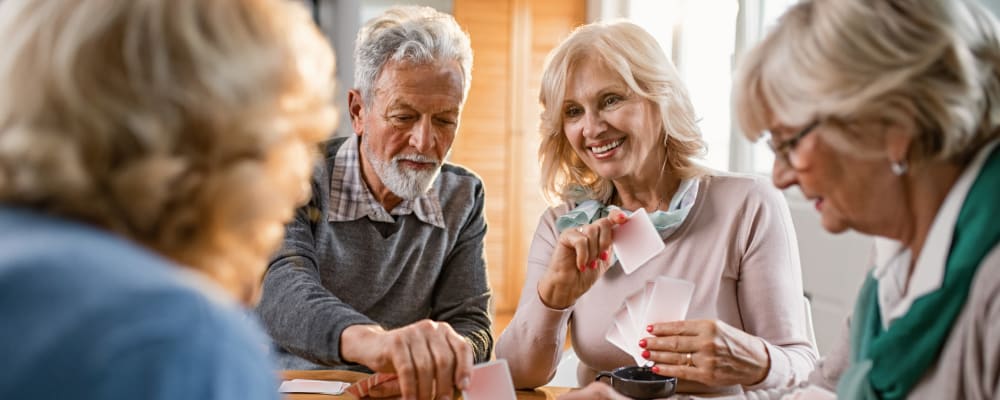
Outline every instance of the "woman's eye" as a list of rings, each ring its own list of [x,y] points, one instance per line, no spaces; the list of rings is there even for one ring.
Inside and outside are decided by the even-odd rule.
[[[605,96],[603,103],[604,106],[611,106],[617,104],[623,99],[619,96],[615,95],[611,95],[606,97]]]
[[[569,107],[565,109],[564,114],[565,117],[570,118],[578,116],[582,114],[582,110],[578,107]]]

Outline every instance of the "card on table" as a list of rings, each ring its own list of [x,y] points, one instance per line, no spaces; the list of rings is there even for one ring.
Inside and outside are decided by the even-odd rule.
[[[515,400],[516,396],[508,365],[505,359],[499,359],[476,365],[471,372],[470,383],[468,389],[463,390],[462,398],[466,400]]]
[[[648,297],[646,308],[642,322],[642,329],[651,324],[656,323],[683,320],[686,316],[694,290],[694,284],[691,282],[665,276],[661,276],[656,279],[651,293]]]
[[[316,394],[339,395],[343,393],[346,388],[350,386],[349,383],[337,381],[311,380],[307,379],[294,379],[281,382],[279,389],[279,393],[305,393]]]
[[[630,274],[659,253],[666,247],[644,209],[640,209],[630,215],[628,223],[614,227],[612,246],[616,256],[620,262],[625,273]]]

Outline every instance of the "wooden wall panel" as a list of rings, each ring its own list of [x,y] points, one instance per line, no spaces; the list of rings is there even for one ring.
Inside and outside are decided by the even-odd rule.
[[[539,189],[537,152],[539,139],[538,126],[540,109],[537,100],[544,58],[572,29],[585,21],[586,0],[455,0],[453,10],[458,23],[469,32],[475,55],[472,86],[462,116],[462,124],[451,155],[451,161],[470,167],[482,177],[486,186],[486,205],[489,228],[486,243],[491,283],[494,289],[496,310],[500,312],[512,312],[516,306],[523,282],[527,252],[539,217],[546,207]]]
[[[507,191],[506,160],[509,149],[506,136],[509,131],[509,120],[506,110],[509,76],[510,18],[509,1],[455,1],[453,10],[455,18],[470,36],[474,53],[473,76],[470,91],[462,113],[461,125],[451,155],[452,161],[467,166],[482,177],[486,190],[486,215],[488,226],[486,248],[489,276],[494,291],[497,308],[509,301],[505,296],[508,285],[505,278],[505,266],[509,264],[506,255],[506,238],[512,236],[505,220],[507,203],[504,195]]]

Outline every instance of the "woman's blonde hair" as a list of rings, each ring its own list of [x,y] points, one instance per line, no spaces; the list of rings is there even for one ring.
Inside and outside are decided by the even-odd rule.
[[[608,202],[614,188],[612,182],[591,171],[574,152],[563,131],[563,104],[568,76],[573,68],[584,59],[596,59],[617,73],[633,93],[656,104],[663,122],[662,140],[666,149],[666,171],[680,178],[688,178],[699,174],[701,170],[691,159],[704,153],[705,147],[687,91],[674,67],[652,35],[635,24],[623,21],[590,23],[574,30],[571,35],[549,54],[543,73],[540,94],[540,102],[543,108],[540,131],[542,138],[539,153],[543,194],[550,201],[579,201],[586,197]]]
[[[987,142],[1000,136],[1000,27],[989,11],[969,0],[806,0],[795,5],[781,17],[777,25],[758,46],[747,54],[736,75],[733,100],[739,124],[748,138],[755,139],[768,128],[772,117],[791,126],[805,125],[814,120],[853,121],[872,117],[891,122],[910,114],[918,128],[909,155],[911,162],[931,160],[962,163],[969,159]],[[833,140],[851,144],[851,129],[835,129]]]
[[[336,120],[331,104],[334,56],[304,9],[284,0],[45,0],[3,0],[0,4],[0,88],[0,201],[86,222],[117,233],[210,276],[243,301],[253,302],[267,259],[284,234],[283,225],[308,194],[308,181],[319,141],[327,137]]]

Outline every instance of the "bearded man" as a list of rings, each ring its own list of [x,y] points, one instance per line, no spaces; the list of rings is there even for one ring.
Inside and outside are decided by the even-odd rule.
[[[330,140],[325,146],[325,157],[313,178],[313,197],[288,227],[284,244],[271,263],[263,283],[263,294],[257,312],[277,346],[279,365],[285,369],[335,368],[395,373],[404,398],[430,398],[445,395],[466,385],[472,363],[488,360],[493,346],[489,305],[491,297],[484,256],[485,219],[483,183],[474,173],[445,161],[454,140],[471,78],[472,54],[469,39],[452,17],[426,7],[396,7],[371,20],[358,35],[355,52],[355,85],[347,97],[354,136]]]

